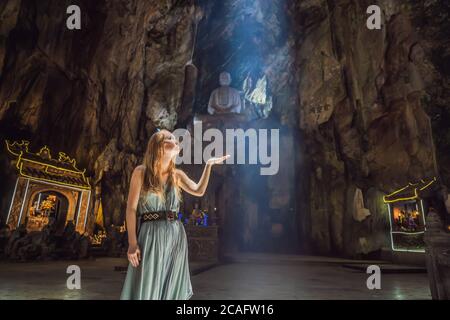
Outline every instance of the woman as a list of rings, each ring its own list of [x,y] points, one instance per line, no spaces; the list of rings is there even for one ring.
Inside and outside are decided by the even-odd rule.
[[[178,142],[173,134],[166,130],[161,130],[153,135],[149,140],[144,158],[143,164],[134,169],[131,179],[127,205],[126,219],[129,243],[128,256],[129,264],[127,274],[120,299],[147,300],[188,300],[193,294],[189,273],[187,240],[183,224],[176,218],[179,207],[181,189],[195,196],[202,196],[205,192],[208,183],[212,165],[221,163],[230,156],[225,156],[208,160],[198,184],[191,180],[183,171],[176,169],[174,161],[180,150]]]

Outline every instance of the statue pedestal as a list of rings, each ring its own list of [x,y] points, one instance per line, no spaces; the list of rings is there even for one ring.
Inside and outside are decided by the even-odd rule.
[[[248,123],[249,119],[246,114],[229,113],[227,114],[216,114],[212,115],[206,114],[199,114],[194,116],[193,123],[194,124],[197,122],[202,122],[202,126],[204,130],[210,128],[214,128],[231,127],[229,128],[240,127],[244,123]]]
[[[426,221],[427,227],[424,238],[426,245],[426,260],[427,268],[430,284],[430,288],[433,300],[450,300],[450,233],[445,231],[443,223],[437,213],[431,212],[428,216]]]
[[[192,261],[206,261],[217,262],[219,258],[218,226],[206,226],[208,227],[201,226],[185,225],[188,242],[189,260]]]

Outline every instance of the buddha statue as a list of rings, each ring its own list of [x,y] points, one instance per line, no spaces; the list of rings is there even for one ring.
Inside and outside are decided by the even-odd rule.
[[[212,92],[209,100],[208,109],[208,113],[212,115],[214,114],[235,113],[241,113],[241,100],[239,91],[231,87],[230,88],[231,80],[231,75],[227,72],[222,72],[219,77],[220,87],[216,89]]]

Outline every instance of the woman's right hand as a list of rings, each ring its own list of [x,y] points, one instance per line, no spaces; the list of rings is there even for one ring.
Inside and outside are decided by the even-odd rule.
[[[136,244],[130,244],[128,250],[127,254],[129,262],[131,263],[133,267],[137,267],[139,266],[139,262],[141,259],[141,254],[139,246]]]
[[[207,162],[208,165],[221,164],[226,160],[231,157],[229,156],[231,155],[225,155],[227,156],[218,157],[214,157],[209,159]]]

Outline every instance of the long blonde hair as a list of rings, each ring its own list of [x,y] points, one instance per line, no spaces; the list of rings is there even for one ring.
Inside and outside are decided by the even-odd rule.
[[[165,190],[163,184],[161,183],[162,169],[162,160],[164,152],[164,141],[165,139],[164,132],[169,132],[166,130],[162,130],[153,134],[149,140],[143,162],[144,168],[144,176],[142,188],[144,192],[150,192],[156,194],[163,199],[165,199]],[[178,180],[176,176],[174,158],[169,161],[167,185],[174,188],[176,196],[181,200],[181,193]]]

